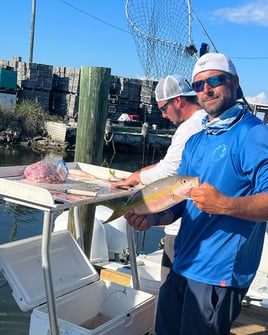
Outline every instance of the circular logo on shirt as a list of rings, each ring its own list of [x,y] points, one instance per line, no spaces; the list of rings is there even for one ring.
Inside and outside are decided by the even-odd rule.
[[[227,149],[227,146],[224,144],[222,144],[220,145],[214,149],[213,153],[212,154],[212,160],[214,161],[218,161],[224,157],[226,153]]]

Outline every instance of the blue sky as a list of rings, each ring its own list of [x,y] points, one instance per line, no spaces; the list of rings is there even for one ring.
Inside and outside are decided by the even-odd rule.
[[[79,68],[84,65],[107,67],[111,68],[112,74],[132,78],[139,78],[144,76],[144,71],[139,58],[134,40],[130,32],[125,12],[125,0],[36,0],[36,18],[33,62],[58,66],[74,67]],[[268,103],[268,86],[267,82],[268,72],[268,0],[226,0],[222,1],[204,0],[192,0],[191,4],[194,12],[193,18],[192,35],[193,42],[199,51],[202,42],[211,44],[209,38],[213,43],[209,51],[214,51],[213,44],[218,52],[222,52],[231,57],[237,68],[244,93],[250,102]],[[13,0],[8,1],[1,1],[0,40],[0,59],[8,60],[15,56],[21,56],[23,61],[29,61],[31,17],[32,9],[32,0]],[[168,5],[170,0],[161,0]],[[198,22],[198,18],[201,22],[204,30]],[[148,0],[137,0],[145,3]]]

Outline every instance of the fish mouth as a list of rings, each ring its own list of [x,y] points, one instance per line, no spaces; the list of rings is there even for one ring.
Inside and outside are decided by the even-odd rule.
[[[192,183],[192,186],[195,187],[199,187],[200,185],[200,178],[199,177],[195,177]]]
[[[193,179],[187,183],[187,184],[183,190],[181,189],[180,188],[180,192],[185,199],[191,199],[191,192],[194,187],[199,187],[200,185],[200,178],[198,177],[193,177]]]
[[[201,186],[200,185],[200,179],[199,177],[195,177],[192,182],[191,185],[191,187],[188,193],[187,198],[187,199],[191,200],[191,194],[192,188],[197,187]]]

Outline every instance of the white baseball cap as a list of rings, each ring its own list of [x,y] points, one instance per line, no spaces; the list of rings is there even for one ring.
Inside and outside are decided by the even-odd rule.
[[[237,72],[235,67],[231,59],[223,54],[219,53],[207,53],[205,54],[199,58],[194,67],[192,74],[192,80],[193,82],[195,75],[199,73],[204,71],[213,70],[217,70],[229,73],[232,75],[237,75]]]
[[[162,101],[168,100],[179,96],[196,96],[196,92],[192,90],[192,88],[190,84],[183,76],[175,74],[171,75],[166,76],[168,77],[162,78],[160,79],[155,89],[155,93],[156,99],[157,102]]]

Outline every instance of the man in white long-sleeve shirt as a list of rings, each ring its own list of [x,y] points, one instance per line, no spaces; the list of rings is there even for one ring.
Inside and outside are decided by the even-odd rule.
[[[167,177],[176,174],[181,161],[181,157],[184,146],[189,137],[195,133],[201,130],[201,120],[206,114],[204,110],[200,109],[196,94],[192,89],[187,80],[182,76],[173,74],[159,80],[155,90],[155,94],[159,109],[161,110],[163,118],[167,118],[176,125],[179,125],[173,137],[170,145],[164,158],[157,163],[146,167],[133,173],[126,180],[113,183],[113,187],[134,186],[140,183],[147,185],[159,179]],[[165,227],[165,242],[162,260],[161,275],[161,282],[163,283],[172,265],[174,254],[174,241],[180,226],[180,219]]]

